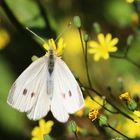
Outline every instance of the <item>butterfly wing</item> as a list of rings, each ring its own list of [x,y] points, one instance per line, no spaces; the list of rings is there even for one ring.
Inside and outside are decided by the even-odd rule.
[[[82,93],[78,84],[73,75],[66,64],[65,65],[64,61],[57,57],[56,58],[54,72],[54,88],[53,97],[51,105],[51,110],[53,114],[56,119],[62,122],[66,122],[68,120],[69,116],[68,114],[74,113],[80,109],[84,106],[84,101]]]
[[[26,112],[30,110],[32,110],[31,109],[39,97],[39,95],[43,92],[47,94],[45,90],[45,88],[41,89],[42,79],[45,79],[47,68],[47,57],[43,56],[45,57],[40,58],[32,63],[18,78],[12,86],[10,91],[9,94],[7,101],[12,107],[17,109],[22,112]]]
[[[36,101],[30,111],[27,112],[27,115],[29,119],[35,120],[39,120],[39,119],[44,117],[45,116],[46,116],[50,109],[50,104],[51,102],[49,94],[47,92],[47,80],[46,80],[48,76],[46,75],[46,71],[48,74],[48,71],[45,66],[45,70],[42,71],[40,78],[40,85],[39,96],[38,96]]]
[[[53,96],[51,103],[51,111],[53,115],[58,121],[62,122],[66,122],[68,120],[69,116],[69,115],[67,111],[64,106],[64,103],[61,96],[58,91],[60,90],[58,86],[55,84],[54,87],[55,85],[53,92],[54,95]]]

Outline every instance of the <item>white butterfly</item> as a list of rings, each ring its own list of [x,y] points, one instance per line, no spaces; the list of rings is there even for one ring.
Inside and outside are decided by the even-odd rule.
[[[58,121],[62,122],[66,122],[68,119],[70,114],[74,113],[79,110],[84,106],[84,101],[82,93],[80,88],[77,82],[66,64],[60,58],[53,54],[53,50],[51,49],[49,50],[49,54],[48,56],[44,56],[40,58],[35,61],[20,75],[12,86],[10,91],[9,94],[7,102],[14,108],[18,109],[21,112],[27,112],[28,119],[37,120],[47,115],[48,112],[51,111],[53,115]]]

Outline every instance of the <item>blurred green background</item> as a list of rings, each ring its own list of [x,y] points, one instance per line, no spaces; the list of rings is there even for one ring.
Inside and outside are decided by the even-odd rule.
[[[78,15],[81,17],[82,25],[82,29],[90,35],[90,39],[96,39],[96,33],[93,24],[97,21],[101,27],[104,34],[111,33],[115,37],[119,37],[118,51],[115,55],[122,56],[128,45],[127,41],[129,36],[132,35],[133,39],[129,47],[128,56],[132,62],[123,59],[119,59],[112,57],[107,61],[103,60],[95,63],[91,55],[88,56],[89,60],[89,66],[90,75],[93,85],[106,96],[108,96],[107,86],[112,88],[114,96],[118,96],[120,93],[120,87],[119,78],[123,79],[123,83],[124,89],[140,94],[140,90],[138,89],[131,90],[136,83],[140,83],[140,37],[139,20],[140,4],[139,2],[129,3],[125,0],[49,0],[0,0],[0,140],[6,140],[10,139],[19,140],[24,140],[31,139],[31,130],[37,123],[28,120],[24,113],[21,113],[11,108],[6,102],[9,90],[12,84],[19,75],[31,62],[31,57],[34,55],[41,56],[45,54],[44,50],[40,47],[41,43],[37,38],[32,36],[29,32],[24,29],[28,27],[44,39],[52,38],[56,38],[73,18],[73,16]],[[84,85],[88,85],[86,76],[84,62],[79,35],[79,33],[72,23],[72,27],[70,28],[62,35],[65,39],[66,47],[63,57],[65,61],[76,76],[78,76]],[[58,136],[60,137],[61,133],[56,129]],[[53,118],[50,114],[47,118]],[[61,128],[61,123],[57,125]],[[54,134],[57,138],[57,134]]]

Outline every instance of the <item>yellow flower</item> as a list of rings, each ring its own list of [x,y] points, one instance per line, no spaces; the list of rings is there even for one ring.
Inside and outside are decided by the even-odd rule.
[[[96,118],[97,120],[97,118],[99,114],[99,110],[97,109],[92,109],[91,111],[90,109],[89,116],[89,120],[90,118],[93,122]]]
[[[88,95],[85,100],[85,107],[89,108],[90,111],[92,109],[94,108],[94,109],[101,109],[102,107],[98,103],[100,103],[101,105],[103,104],[103,99],[100,97],[99,96],[96,96],[94,97],[94,100],[92,100]],[[95,101],[99,102],[97,103]],[[94,100],[96,100],[94,101]]]
[[[1,29],[0,30],[0,49],[2,49],[9,43],[10,39],[10,38],[7,32],[5,31],[7,30]]]
[[[125,102],[130,102],[132,100],[129,93],[127,92],[124,93],[119,96],[120,100],[127,101]]]
[[[136,125],[139,126],[140,126],[140,119],[139,118],[134,120]]]
[[[103,99],[101,97],[97,96],[94,97],[94,100],[93,100],[88,96],[85,98],[85,108],[84,108],[80,110],[78,112],[76,112],[76,116],[82,117],[84,115],[85,108],[88,108],[89,110],[92,110],[94,108],[94,109],[101,109],[103,107],[101,106],[103,104]],[[97,101],[98,103],[94,102]],[[99,102],[101,105],[98,104]],[[94,101],[94,100],[96,100]]]
[[[136,0],[126,0],[127,3],[132,3]]]
[[[140,82],[139,81],[137,82],[133,81],[129,83],[128,88],[132,96],[136,95],[140,96]]]
[[[135,110],[134,113],[136,116],[140,118],[140,111]]]
[[[133,113],[135,114],[133,115],[137,116],[137,118],[135,117],[135,119],[134,120],[137,126],[140,126],[140,111],[135,110]]]
[[[118,123],[116,129],[127,135],[128,137],[133,138],[140,137],[140,126],[138,124],[131,121],[127,119],[125,121]]]
[[[50,47],[51,45],[56,55],[60,57],[61,56],[62,56],[64,48],[65,48],[65,44],[63,38],[60,38],[57,43],[57,45],[53,39],[49,39],[47,43],[43,44],[43,47],[48,51]],[[48,53],[45,54],[48,55]]]
[[[51,132],[52,128],[52,127],[54,124],[54,122],[50,120],[46,122],[44,121],[46,120],[42,119],[39,121],[39,126],[34,128],[32,131],[32,140],[44,140],[44,136],[49,134]]]
[[[117,51],[117,47],[115,45],[118,43],[119,39],[117,38],[112,39],[112,36],[109,32],[105,37],[101,32],[97,37],[99,42],[95,41],[89,41],[89,47],[90,45],[89,53],[94,54],[94,59],[95,61],[99,61],[100,58],[108,59],[109,57],[109,52],[115,52]]]

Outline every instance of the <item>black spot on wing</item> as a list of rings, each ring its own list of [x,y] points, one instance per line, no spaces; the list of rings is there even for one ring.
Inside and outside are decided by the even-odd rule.
[[[31,98],[35,96],[35,93],[33,91],[31,94]]]
[[[23,91],[23,95],[26,95],[27,94],[27,90],[26,87]]]
[[[72,95],[71,91],[70,92],[70,89],[68,93],[70,98]]]

